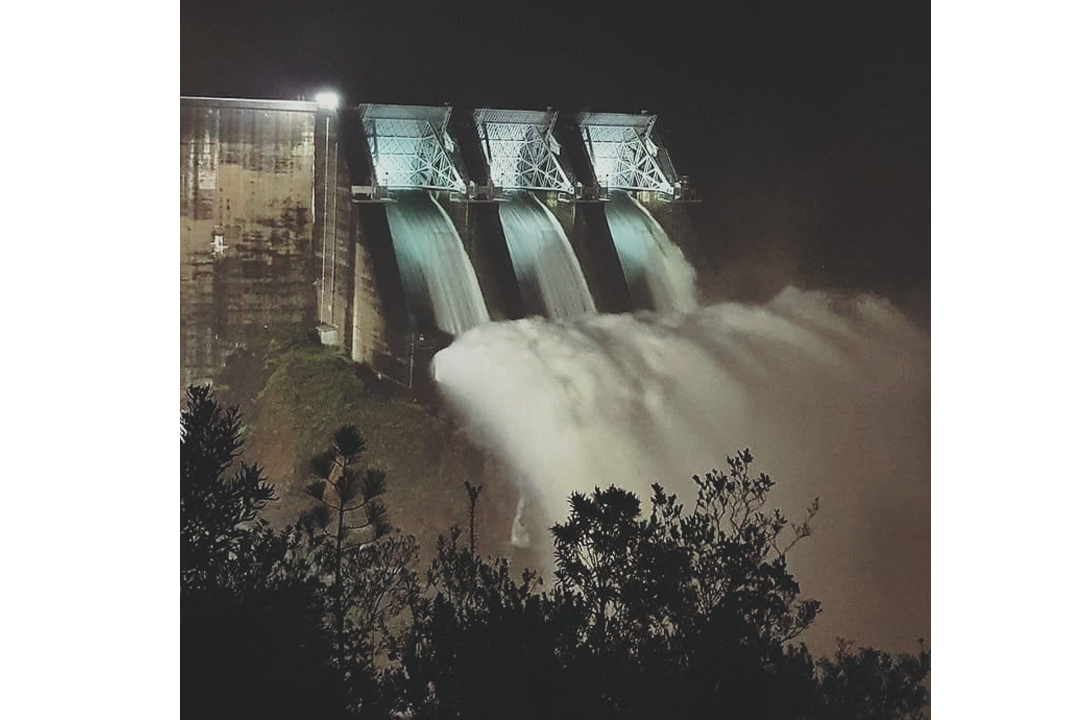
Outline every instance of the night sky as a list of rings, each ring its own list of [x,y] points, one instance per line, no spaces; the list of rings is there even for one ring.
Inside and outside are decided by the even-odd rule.
[[[659,113],[661,134],[679,172],[691,176],[704,201],[696,212],[698,234],[713,250],[721,272],[703,284],[724,298],[764,300],[790,282],[802,287],[868,290],[881,293],[928,323],[930,259],[930,17],[927,3],[782,3],[490,2],[420,3],[319,0],[288,5],[242,0],[184,0],[181,6],[181,95],[293,99],[333,87],[347,103],[453,104],[457,106]]]

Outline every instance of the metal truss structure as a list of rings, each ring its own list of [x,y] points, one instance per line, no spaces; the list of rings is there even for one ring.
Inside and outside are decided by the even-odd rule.
[[[365,133],[375,172],[374,184],[386,188],[421,188],[465,192],[466,186],[452,156],[454,145],[447,131],[451,107],[379,105],[361,105],[360,109]]]
[[[653,191],[672,198],[675,194],[678,182],[666,150],[652,140],[651,135],[657,116],[648,114],[582,113],[576,117],[595,175],[597,184],[604,188]]]
[[[573,193],[574,187],[558,159],[561,149],[551,132],[559,113],[552,111],[533,111],[477,109],[473,115],[489,171],[489,182],[493,187]]]

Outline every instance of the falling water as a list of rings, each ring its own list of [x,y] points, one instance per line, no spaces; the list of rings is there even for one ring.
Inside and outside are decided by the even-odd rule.
[[[527,304],[536,307],[542,303],[545,315],[552,318],[568,318],[595,312],[595,306],[578,261],[561,226],[553,214],[529,192],[521,191],[513,194],[510,201],[499,204],[499,214],[517,279]],[[530,300],[538,296],[540,302]]]
[[[662,312],[688,312],[696,308],[695,272],[693,267],[655,219],[635,198],[625,191],[614,191],[605,211],[612,236],[634,305],[638,308],[650,308]]]
[[[415,314],[417,304],[430,302],[438,328],[456,335],[472,327],[489,321],[488,311],[472,265],[454,225],[445,211],[426,191],[401,192],[394,203],[387,205],[387,214],[392,239],[404,286]]]
[[[796,522],[817,495],[823,507],[814,524],[815,534],[793,550],[791,565],[806,595],[824,601],[824,613],[805,638],[815,651],[828,651],[836,635],[891,649],[913,650],[916,638],[929,638],[929,338],[887,302],[870,296],[845,297],[787,289],[764,306],[723,303],[684,314],[594,315],[559,324],[536,318],[484,325],[463,335],[434,359],[433,374],[471,433],[509,466],[535,517],[515,520],[514,536],[544,543],[545,527],[564,517],[569,493],[617,483],[647,499],[651,482],[659,482],[692,504],[690,475],[725,466],[724,457],[748,446],[757,458],[753,470],[768,473],[777,481],[772,500]]]

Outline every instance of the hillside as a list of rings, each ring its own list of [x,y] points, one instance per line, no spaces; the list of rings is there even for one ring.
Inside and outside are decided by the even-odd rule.
[[[393,524],[420,539],[423,556],[429,556],[436,537],[454,525],[468,526],[468,498],[463,486],[465,480],[485,486],[477,510],[478,549],[484,554],[522,555],[509,546],[510,528],[519,498],[517,489],[504,479],[496,461],[474,446],[442,411],[438,397],[420,399],[332,349],[298,339],[236,354],[231,360],[216,387],[224,403],[240,405],[244,418],[245,460],[259,462],[281,497],[264,514],[278,528],[294,522],[301,511],[313,505],[303,488],[310,479],[308,465],[311,457],[326,447],[333,432],[342,425],[355,424],[367,442],[366,462],[387,469],[388,492],[384,498]]]

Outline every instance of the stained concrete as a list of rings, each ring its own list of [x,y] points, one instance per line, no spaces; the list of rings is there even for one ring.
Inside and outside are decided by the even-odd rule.
[[[314,218],[312,169],[315,157],[315,110],[313,104],[255,101],[181,99],[181,184],[180,211],[181,383],[185,384],[215,377],[231,352],[270,334],[301,332],[314,326],[314,294],[311,271]]]

